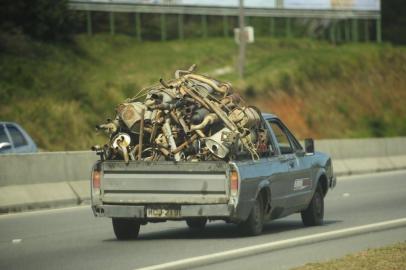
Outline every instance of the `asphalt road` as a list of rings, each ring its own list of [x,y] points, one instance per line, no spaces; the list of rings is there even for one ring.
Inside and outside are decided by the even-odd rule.
[[[336,188],[327,195],[325,205],[325,225],[311,228],[303,227],[298,214],[279,220],[271,222],[265,226],[263,235],[255,237],[240,237],[234,225],[217,222],[210,223],[204,232],[190,232],[184,222],[174,222],[151,224],[142,227],[138,240],[121,242],[115,240],[110,220],[103,218],[94,219],[89,206],[0,216],[0,269],[127,269],[133,269],[176,260],[265,243],[307,235],[406,217],[406,171],[386,173],[340,178]],[[335,258],[356,251],[406,240],[406,227],[361,235],[291,248],[206,266],[198,269],[287,269],[310,262]]]

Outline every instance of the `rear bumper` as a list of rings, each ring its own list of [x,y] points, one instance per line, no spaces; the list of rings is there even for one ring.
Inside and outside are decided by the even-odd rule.
[[[135,218],[142,219],[147,221],[150,219],[157,220],[174,220],[178,219],[180,220],[188,218],[197,217],[220,218],[229,218],[233,216],[234,210],[233,205],[223,204],[208,204],[204,205],[180,205],[180,216],[174,217],[161,217],[147,218],[146,211],[147,205],[93,205],[92,209],[96,217],[123,218]]]

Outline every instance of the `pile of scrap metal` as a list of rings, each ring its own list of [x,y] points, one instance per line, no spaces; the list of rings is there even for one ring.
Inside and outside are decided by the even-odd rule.
[[[180,70],[176,71],[174,80],[166,82],[161,79],[159,84],[141,90],[134,98],[128,99],[116,108],[116,116],[114,120],[107,120],[107,124],[97,125],[97,129],[101,129],[110,134],[110,142],[103,147],[95,146],[91,148],[100,155],[102,160],[123,160],[127,163],[131,160],[155,161],[160,160],[185,161],[232,160],[248,157],[255,160],[268,153],[268,135],[263,123],[260,111],[254,107],[246,106],[244,101],[238,95],[234,93],[230,84],[221,82],[205,76],[194,74],[195,64],[188,70]],[[144,102],[138,101],[145,96]]]

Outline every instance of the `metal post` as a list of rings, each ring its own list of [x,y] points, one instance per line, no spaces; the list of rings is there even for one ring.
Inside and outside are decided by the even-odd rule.
[[[206,38],[207,38],[208,34],[207,25],[207,17],[206,15],[202,15],[201,17],[202,23],[203,37]]]
[[[342,41],[342,29],[341,27],[342,23],[341,21],[337,21],[336,26],[336,41],[339,43],[343,42]]]
[[[228,18],[225,14],[223,17],[223,31],[224,37],[228,37],[229,35],[229,31]]]
[[[352,21],[352,37],[354,42],[358,42],[359,41],[358,24],[358,20],[354,18]]]
[[[184,19],[183,14],[178,14],[178,36],[180,40],[183,40],[184,38]]]
[[[139,13],[135,13],[135,17],[136,31],[137,40],[140,42],[142,41],[142,37],[141,20],[141,14]]]
[[[276,36],[275,29],[275,18],[271,17],[270,20],[270,34],[273,38],[274,37]]]
[[[110,12],[109,15],[110,30],[110,34],[113,35],[115,34],[115,22],[114,13],[112,12]]]
[[[379,17],[376,21],[376,39],[377,43],[381,43],[382,41],[382,31],[381,18]]]
[[[238,71],[240,79],[243,79],[244,75],[245,57],[245,50],[246,44],[245,33],[244,12],[244,0],[239,0],[239,50],[238,67]]]
[[[348,43],[349,42],[351,38],[350,33],[350,22],[349,20],[345,20],[345,39]]]
[[[364,29],[365,41],[368,42],[369,42],[370,38],[369,33],[369,22],[367,18],[364,22]]]
[[[161,17],[161,41],[165,41],[167,39],[166,24],[166,17],[164,13],[162,13],[160,19]]]
[[[92,35],[92,22],[91,11],[86,11],[87,27],[87,33],[88,35]]]
[[[333,20],[331,20],[331,23],[329,29],[329,35],[330,41],[334,44],[336,43],[335,36],[335,21]]]
[[[291,20],[288,16],[288,18],[286,18],[286,37],[289,37],[287,38],[291,37]]]

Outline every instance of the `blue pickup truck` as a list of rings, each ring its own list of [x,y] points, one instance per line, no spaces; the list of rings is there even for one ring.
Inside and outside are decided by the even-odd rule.
[[[245,235],[260,235],[265,222],[300,212],[305,227],[323,224],[324,206],[324,199],[329,189],[334,187],[336,182],[333,172],[331,159],[328,155],[314,151],[313,139],[306,139],[304,148],[277,116],[270,114],[262,114],[262,122],[269,132],[269,154],[257,160],[247,158],[227,161],[180,162],[172,161],[131,161],[127,163],[117,160],[100,160],[93,166],[91,183],[92,209],[95,216],[112,218],[113,228],[117,239],[129,239],[138,237],[140,226],[152,222],[163,222],[169,220],[184,220],[191,229],[203,229],[208,220],[221,220],[237,224]]]

